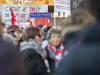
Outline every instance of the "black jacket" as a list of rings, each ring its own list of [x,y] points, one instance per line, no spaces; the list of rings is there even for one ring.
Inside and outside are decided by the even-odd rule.
[[[68,34],[67,33],[64,37],[63,43],[64,45],[64,49],[69,51],[80,42],[81,38],[80,33],[81,35],[81,31],[79,29],[78,31],[72,32]]]
[[[25,50],[21,52],[23,53],[21,53],[23,57],[25,64],[28,70],[28,75],[48,75],[46,66],[45,66],[43,58],[35,51],[37,50],[31,49],[27,49]]]
[[[24,72],[24,68],[22,60],[19,53],[18,52],[14,47],[15,46],[11,45],[11,43],[6,42],[2,40],[0,40],[0,75],[23,75],[27,74]]]
[[[85,30],[83,36],[84,34],[84,38],[80,45],[77,46],[73,48],[65,58],[61,64],[60,64],[58,69],[55,73],[54,75],[100,75],[100,23],[98,23],[92,26],[87,30]]]

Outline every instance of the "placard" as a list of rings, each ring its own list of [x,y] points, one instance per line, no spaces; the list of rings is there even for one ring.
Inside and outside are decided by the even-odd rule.
[[[2,15],[1,16],[3,20],[3,21],[7,26],[11,25],[11,7],[16,18],[16,22],[15,23],[16,25],[25,24],[28,19],[29,19],[31,20],[29,21],[34,22],[34,19],[30,19],[30,16],[29,17],[30,13],[47,13],[48,11],[48,5],[30,5],[32,6],[28,5],[14,5],[6,4],[2,4],[1,7],[2,11],[1,9],[1,13]]]
[[[54,11],[57,12],[68,12],[69,14],[70,10],[70,0],[54,0]]]

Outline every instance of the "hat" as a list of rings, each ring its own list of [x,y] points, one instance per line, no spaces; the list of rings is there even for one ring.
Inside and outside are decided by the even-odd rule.
[[[7,28],[7,32],[18,31],[20,31],[20,28],[16,25],[12,25]]]

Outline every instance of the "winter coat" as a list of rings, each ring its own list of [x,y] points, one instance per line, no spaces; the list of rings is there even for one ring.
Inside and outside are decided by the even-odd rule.
[[[54,75],[100,75],[100,23],[96,23],[98,24],[95,24],[92,26],[87,30],[85,30],[83,35],[84,35],[83,41],[80,43],[81,44],[77,46],[72,49],[69,54],[68,54],[60,65],[58,69],[56,71]]]
[[[29,48],[34,49],[32,50],[36,50],[36,52],[42,56],[44,58],[46,58],[47,54],[46,50],[41,48],[41,46],[32,39],[27,40],[29,41],[23,41],[20,45],[20,50],[23,51]]]
[[[63,45],[64,43],[65,50],[69,51],[74,47],[81,42],[82,39],[80,35],[81,33],[80,29],[79,31],[77,31],[66,34],[63,40]]]
[[[50,43],[47,47],[48,57],[47,57],[50,67],[51,72],[55,72],[54,71],[58,66],[59,63],[63,57],[64,53],[64,48],[62,43],[59,47],[52,46]],[[59,53],[59,51],[60,51],[60,52]],[[60,55],[61,55],[61,56],[60,57]]]
[[[37,50],[31,49],[26,49],[20,53],[22,54],[22,55],[25,63],[28,70],[28,75],[48,75],[46,67],[44,63],[44,61],[40,55],[35,51]]]
[[[14,38],[10,35],[6,33],[5,32],[2,36],[2,38],[6,41],[11,43],[14,44],[13,39]]]
[[[65,50],[70,51],[75,45],[76,47],[76,45],[80,40],[80,38],[81,30],[85,28],[84,27],[80,25],[75,25],[77,26],[73,26],[65,27],[62,34],[63,41],[65,49]]]
[[[20,55],[17,51],[13,46],[11,43],[6,42],[2,40],[0,40],[0,75],[26,75],[25,71],[24,73],[24,68],[22,60]]]

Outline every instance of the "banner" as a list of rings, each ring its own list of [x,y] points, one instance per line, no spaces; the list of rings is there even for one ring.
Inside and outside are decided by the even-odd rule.
[[[48,18],[35,18],[34,22],[36,27],[37,25],[41,24],[45,26],[51,26],[50,22]]]
[[[51,18],[51,13],[50,12],[48,13],[30,13],[30,18]]]
[[[34,19],[30,19],[30,12],[31,13],[48,13],[48,5],[30,5],[32,6],[28,5],[12,5],[6,4],[2,4],[0,8],[2,9],[1,12],[2,15],[1,16],[3,20],[3,21],[7,26],[11,25],[11,16],[12,18],[11,13],[11,8],[12,8],[14,15],[16,19],[15,25],[16,24],[17,25],[21,25],[26,24],[27,20],[29,19],[31,20],[30,21],[34,22]]]
[[[57,12],[66,12],[70,13],[70,0],[55,0],[54,3],[54,11]]]

